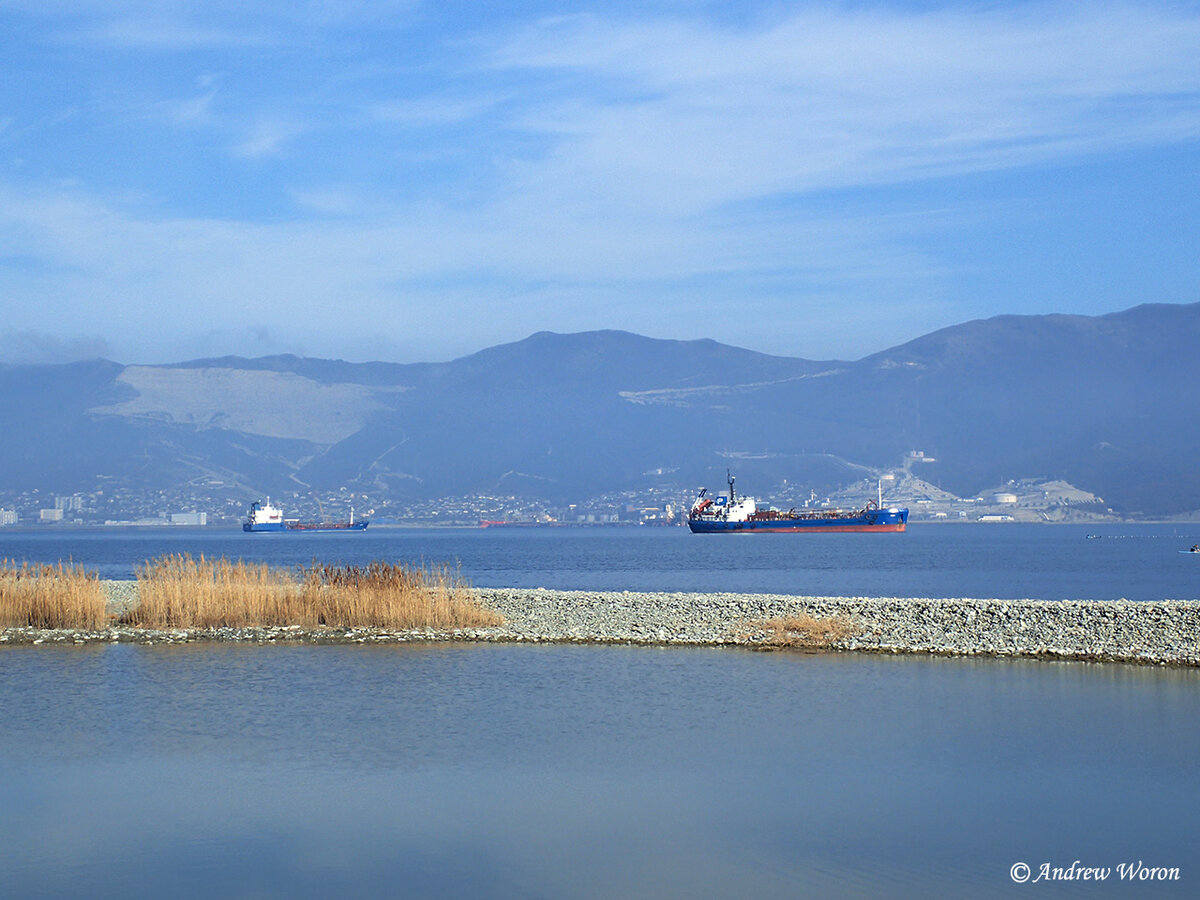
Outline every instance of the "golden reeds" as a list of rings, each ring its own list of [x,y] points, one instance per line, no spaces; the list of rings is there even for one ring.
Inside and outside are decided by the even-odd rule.
[[[316,564],[293,571],[272,569],[266,565],[198,558],[186,554],[164,556],[138,568],[139,604],[124,617],[128,623],[142,626],[191,628],[262,626],[421,628],[481,627],[501,624],[502,618],[478,604],[460,578],[444,568],[418,569],[382,562],[361,566],[336,566]]]
[[[101,628],[107,623],[105,593],[97,575],[73,565],[33,565],[6,560],[0,563],[0,626],[29,626],[39,628]]]
[[[793,615],[771,619],[754,623],[769,633],[764,645],[774,647],[826,648],[834,645],[838,641],[857,633],[858,629],[848,620],[842,617],[817,618],[807,613],[800,613]]]
[[[484,627],[502,624],[503,618],[478,603],[459,574],[444,567],[418,569],[377,561],[365,566],[343,566],[315,565],[301,570],[303,586],[301,598],[305,607],[314,611],[321,624],[348,627],[367,625],[397,628],[429,627],[433,628]]]
[[[238,626],[273,624],[315,624],[308,621],[290,621],[295,609],[296,582],[285,573],[270,569],[267,565],[206,559],[203,555],[196,559],[187,554],[172,554],[149,561],[136,569],[139,602],[121,618],[127,624],[163,628]]]

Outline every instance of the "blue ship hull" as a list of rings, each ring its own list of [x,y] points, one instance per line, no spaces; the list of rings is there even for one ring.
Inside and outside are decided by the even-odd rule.
[[[257,523],[243,522],[243,532],[282,532],[287,530],[285,525],[281,523]]]
[[[269,499],[265,504],[255,500],[251,505],[249,514],[243,525],[243,531],[247,533],[316,532],[366,531],[368,520],[354,522],[354,509],[351,508],[349,521],[341,522],[314,521],[304,522],[284,519],[280,509],[271,505]]]
[[[279,523],[261,523],[243,522],[243,531],[249,533],[265,533],[294,532],[311,533],[356,531],[365,531],[368,526],[369,522],[365,520],[360,522],[346,523],[289,522]]]
[[[869,509],[862,512],[847,514],[798,514],[794,516],[787,514],[762,515],[743,521],[729,521],[716,516],[696,516],[689,519],[688,526],[693,533],[763,532],[767,533],[816,532],[902,532],[906,529],[908,509]]]

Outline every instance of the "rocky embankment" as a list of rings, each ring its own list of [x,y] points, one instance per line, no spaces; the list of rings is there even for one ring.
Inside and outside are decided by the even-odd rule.
[[[1002,656],[1024,656],[1200,665],[1200,601],[1070,601],[806,597],[776,595],[571,592],[509,589],[476,591],[482,602],[506,616],[505,639],[686,644],[729,644],[761,646],[779,643],[779,630],[766,623],[792,620],[839,623],[841,635],[825,645],[844,650]],[[816,646],[823,642],[800,637],[793,645]]]
[[[0,631],[0,641],[10,643],[82,643],[104,641],[169,643],[202,640],[233,640],[257,642],[307,641],[324,643],[444,640],[519,642],[559,642],[818,647],[860,651],[1037,657],[1200,666],[1200,601],[1070,601],[806,597],[777,595],[563,591],[536,589],[475,589],[477,600],[505,617],[503,627],[446,631],[277,627],[162,630],[117,626],[94,631],[11,628]],[[136,602],[136,585],[130,582],[108,582],[110,614],[117,615]]]

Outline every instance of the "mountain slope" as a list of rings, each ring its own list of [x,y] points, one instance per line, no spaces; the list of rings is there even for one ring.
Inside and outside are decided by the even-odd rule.
[[[615,330],[564,335],[545,332],[446,363],[360,364],[286,356],[200,360],[172,366],[128,367],[101,361],[64,366],[0,366],[0,490],[34,489],[58,492],[93,489],[99,477],[132,488],[159,489],[215,478],[244,493],[345,486],[383,499],[493,492],[576,499],[610,489],[638,488],[671,472],[680,486],[721,483],[727,465],[763,490],[781,480],[822,489],[863,477],[872,467],[894,466],[914,448],[940,460],[921,474],[964,496],[1008,479],[1029,476],[1060,478],[1099,494],[1121,512],[1163,514],[1200,509],[1200,480],[1192,450],[1200,441],[1200,421],[1188,389],[1200,374],[1200,303],[1186,306],[1149,305],[1106,316],[1004,316],[948,328],[861,360],[821,362],[770,356],[709,341],[660,341]]]

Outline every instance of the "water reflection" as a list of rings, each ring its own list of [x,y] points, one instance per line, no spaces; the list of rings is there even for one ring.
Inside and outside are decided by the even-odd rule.
[[[681,649],[485,646],[281,647],[111,645],[76,648],[10,648],[0,651],[0,857],[14,895],[284,895],[377,894],[553,896],[1012,895],[1008,867],[1017,860],[1116,865],[1130,855],[1188,869],[1197,822],[1193,753],[1200,733],[1200,688],[1195,671],[1090,664]],[[1120,894],[1120,885],[1091,885],[1088,897]],[[1172,885],[1155,885],[1155,896],[1172,896]]]

